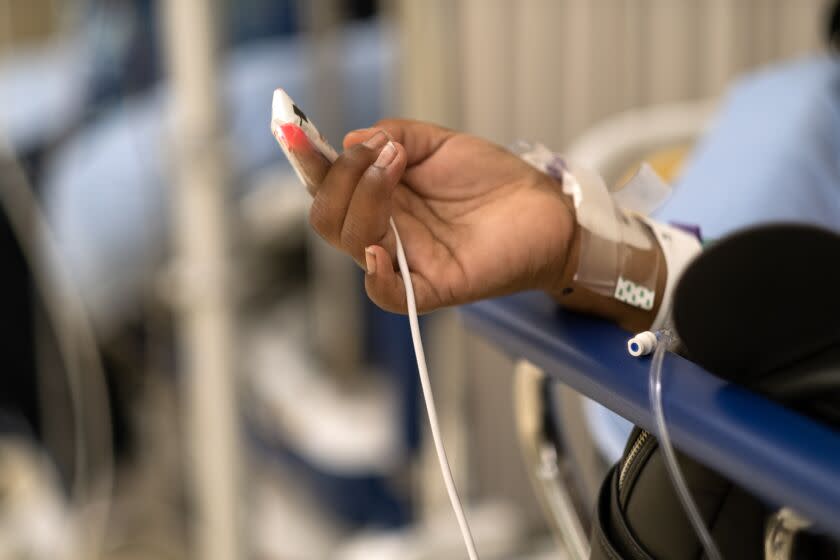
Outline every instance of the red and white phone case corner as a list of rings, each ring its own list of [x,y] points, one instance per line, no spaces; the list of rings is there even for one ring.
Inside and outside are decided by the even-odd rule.
[[[332,163],[338,156],[337,152],[332,148],[305,114],[282,89],[275,89],[272,104],[271,131],[301,180],[307,188],[313,194],[326,175]]]

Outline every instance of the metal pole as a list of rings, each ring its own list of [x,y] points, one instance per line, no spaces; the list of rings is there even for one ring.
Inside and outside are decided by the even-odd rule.
[[[174,203],[175,269],[179,290],[180,356],[183,374],[184,420],[194,517],[193,538],[194,556],[203,560],[234,560],[244,555],[238,512],[240,504],[239,423],[234,366],[233,314],[231,309],[228,218],[225,206],[228,168],[223,148],[217,75],[215,3],[211,0],[167,0],[162,4],[172,97],[171,116],[175,181],[173,196]]]
[[[307,236],[308,265],[312,271],[309,285],[307,316],[311,348],[338,382],[346,386],[358,382],[362,363],[363,301],[359,296],[360,284],[356,265],[331,247],[309,229]],[[313,116],[323,134],[337,145],[342,136],[341,113],[341,81],[341,45],[339,33],[341,11],[336,0],[298,0],[299,17],[304,31],[310,94],[304,102],[308,113]]]

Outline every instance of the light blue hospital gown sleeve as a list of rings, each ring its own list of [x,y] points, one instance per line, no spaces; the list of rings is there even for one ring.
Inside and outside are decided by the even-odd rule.
[[[699,224],[705,238],[716,238],[743,227],[766,222],[783,221],[805,222],[840,231],[840,61],[822,57],[800,61],[754,74],[742,80],[733,88],[710,131],[695,151],[671,197],[655,217],[660,220]]]

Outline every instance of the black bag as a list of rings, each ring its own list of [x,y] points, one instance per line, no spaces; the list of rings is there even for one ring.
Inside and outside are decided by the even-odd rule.
[[[825,424],[840,429],[840,295],[834,294],[840,281],[840,236],[814,227],[776,224],[739,232],[719,242],[696,259],[682,277],[674,298],[674,320],[688,357],[718,375],[745,386]],[[635,428],[620,462],[612,469],[602,485],[592,527],[592,560],[698,560],[705,555],[669,478],[657,440],[651,433]],[[690,491],[724,559],[763,560],[768,520],[777,511],[714,471],[678,452],[678,460]],[[835,540],[801,530],[791,537],[791,558],[840,559]],[[782,297],[778,294],[794,294],[796,298]]]
[[[639,560],[663,559],[672,560],[695,560],[702,557],[702,548],[671,484],[656,437],[637,427],[632,434],[622,459],[610,472],[602,487],[593,524],[592,558],[608,560],[626,559]],[[748,560],[763,558],[763,540],[765,519],[769,512],[763,504],[718,474],[695,461],[678,454],[678,459],[688,486],[702,516],[724,557]]]

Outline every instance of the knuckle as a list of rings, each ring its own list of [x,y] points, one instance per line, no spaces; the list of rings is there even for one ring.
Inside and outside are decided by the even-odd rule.
[[[314,231],[324,238],[329,240],[332,236],[332,220],[330,219],[329,212],[326,206],[320,199],[316,197],[311,206],[309,216],[309,222]]]
[[[390,181],[386,173],[382,170],[377,169],[375,175],[372,174],[370,181],[371,185],[368,191],[372,203],[379,207],[390,202],[392,192],[392,188],[397,183]]]
[[[355,219],[348,217],[345,221],[344,226],[341,231],[339,240],[342,246],[351,249],[356,248],[360,243],[362,237]]]
[[[397,181],[388,175],[386,171],[382,169],[374,167],[369,167],[360,180],[356,195],[363,199],[365,206],[371,210],[377,209],[376,214],[381,210],[388,208],[393,193],[393,189],[396,185]]]

